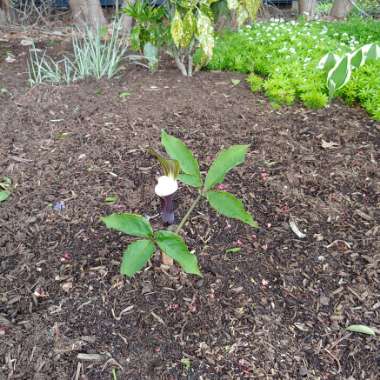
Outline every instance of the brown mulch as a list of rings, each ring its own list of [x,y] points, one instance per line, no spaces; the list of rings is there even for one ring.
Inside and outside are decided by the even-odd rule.
[[[377,379],[380,367],[379,338],[346,332],[347,325],[361,323],[380,330],[379,272],[380,250],[379,126],[360,109],[349,108],[337,102],[317,112],[297,106],[273,110],[265,97],[251,93],[240,75],[228,73],[199,73],[191,79],[182,78],[172,66],[151,75],[141,68],[129,67],[111,81],[88,81],[69,86],[42,86],[30,89],[26,86],[25,51],[12,42],[0,44],[0,87],[8,89],[0,93],[0,176],[11,177],[14,187],[11,198],[0,205],[0,379],[352,379]],[[204,275],[202,279],[160,269],[157,260],[130,281],[118,274],[122,251],[132,239],[107,230],[99,217],[123,210],[155,216],[160,205],[153,192],[158,166],[146,153],[147,146],[159,147],[159,135],[162,128],[186,141],[200,160],[205,171],[220,148],[234,144],[251,144],[247,162],[226,177],[226,188],[242,198],[261,226],[259,231],[217,215],[204,204],[199,205],[184,233],[190,248],[196,251]],[[183,186],[177,196],[177,217],[182,216],[195,194]],[[288,224],[293,219],[307,237],[299,240]],[[120,199],[115,205],[107,205],[104,198],[115,193]],[[10,49],[17,60],[11,65],[2,61]],[[155,228],[163,228],[156,216],[151,221]],[[52,208],[56,201],[64,204],[62,211]],[[240,247],[241,252],[227,254],[226,249]],[[235,87],[230,81],[237,78],[243,80]],[[129,97],[119,97],[122,92],[130,92]]]

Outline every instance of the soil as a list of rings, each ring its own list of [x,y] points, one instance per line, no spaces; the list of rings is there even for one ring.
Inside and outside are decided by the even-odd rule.
[[[8,89],[0,94],[0,176],[12,178],[12,196],[0,206],[0,379],[377,379],[380,369],[379,338],[346,331],[348,324],[365,324],[380,333],[379,271],[380,243],[379,124],[371,120],[364,111],[335,102],[328,108],[316,111],[297,106],[273,109],[266,97],[251,93],[242,76],[234,73],[200,72],[191,79],[182,78],[171,63],[153,75],[135,66],[127,66],[112,81],[87,81],[68,86],[41,86],[30,89],[26,82],[26,50],[18,41],[0,42],[0,87]],[[251,144],[246,163],[229,173],[224,186],[242,199],[260,225],[260,231],[219,216],[202,203],[193,214],[183,234],[190,248],[198,255],[203,277],[193,277],[176,270],[161,269],[157,259],[131,280],[118,275],[121,255],[131,239],[106,229],[99,217],[125,210],[150,216],[155,229],[163,227],[158,217],[159,201],[152,191],[160,168],[145,151],[150,146],[160,150],[159,139],[161,128],[180,138],[195,152],[205,172],[220,148],[235,144]],[[191,189],[182,186],[177,197],[177,219],[182,216],[196,194]],[[289,226],[292,220],[307,237],[300,239]],[[5,63],[3,57],[12,50],[16,62]],[[106,204],[106,196],[118,195],[117,204]],[[228,254],[227,249],[239,247],[241,251]],[[230,79],[242,80],[234,86]]]

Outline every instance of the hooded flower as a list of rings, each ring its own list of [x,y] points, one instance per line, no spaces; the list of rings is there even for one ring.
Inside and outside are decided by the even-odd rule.
[[[178,184],[176,179],[179,174],[180,168],[179,164],[177,160],[167,159],[155,152],[154,150],[150,149],[149,152],[158,159],[161,165],[162,169],[164,175],[157,178],[157,184],[155,187],[155,192],[161,199],[161,215],[163,222],[169,224],[173,224],[175,219],[174,212],[175,207],[174,202],[174,195],[178,188]]]
[[[171,195],[175,193],[178,189],[178,185],[177,180],[170,176],[162,176],[157,179],[157,184],[155,187],[155,193],[160,197],[166,197]]]

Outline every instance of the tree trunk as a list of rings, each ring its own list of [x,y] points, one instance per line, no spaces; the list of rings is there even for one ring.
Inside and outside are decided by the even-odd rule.
[[[102,9],[99,0],[69,0],[70,9],[71,9],[74,21],[81,27],[89,27],[93,29],[98,29],[108,23],[105,17]]]
[[[6,25],[9,21],[9,1],[7,0],[0,0],[0,26],[2,25]]]
[[[349,0],[335,0],[333,4],[333,6],[330,13],[330,16],[336,18],[346,18],[351,11],[353,6],[352,2]]]
[[[315,15],[316,0],[298,0],[299,14],[301,16],[306,16],[307,19],[313,19]]]

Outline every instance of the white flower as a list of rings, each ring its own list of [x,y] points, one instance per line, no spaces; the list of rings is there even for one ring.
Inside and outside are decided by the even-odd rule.
[[[160,197],[165,197],[175,193],[178,189],[178,184],[176,180],[171,177],[167,176],[162,176],[157,179],[158,184],[155,187],[155,193]]]

